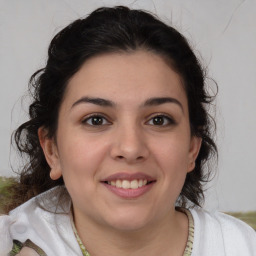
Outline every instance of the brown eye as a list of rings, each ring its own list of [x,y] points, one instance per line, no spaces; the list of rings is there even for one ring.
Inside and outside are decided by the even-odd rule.
[[[156,126],[166,126],[168,125],[175,124],[174,120],[167,116],[163,115],[158,115],[156,116],[155,116],[149,120],[148,124]]]
[[[91,116],[82,121],[82,123],[87,125],[94,126],[99,126],[109,124],[109,123],[105,117],[98,115],[93,115],[95,116]]]
[[[102,125],[103,123],[103,118],[101,117],[95,117],[91,118],[91,121],[92,125]]]
[[[156,116],[158,117],[154,117],[152,121],[154,125],[163,125],[165,120],[164,119],[162,116]]]

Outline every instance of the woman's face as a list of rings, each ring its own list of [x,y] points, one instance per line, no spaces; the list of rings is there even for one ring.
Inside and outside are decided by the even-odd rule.
[[[156,223],[175,211],[175,202],[181,191],[185,180],[186,174],[194,169],[194,162],[200,147],[200,138],[191,137],[190,130],[187,98],[179,75],[172,70],[160,56],[144,51],[137,51],[133,53],[114,53],[98,56],[86,61],[79,71],[72,77],[68,85],[61,105],[59,114],[56,145],[52,139],[43,143],[46,156],[52,170],[52,178],[57,180],[62,174],[66,186],[72,199],[76,219],[86,219],[93,223],[122,230],[132,230]]]

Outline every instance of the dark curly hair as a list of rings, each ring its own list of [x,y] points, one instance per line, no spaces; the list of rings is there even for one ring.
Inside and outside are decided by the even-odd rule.
[[[49,175],[50,170],[39,142],[38,129],[43,126],[48,132],[48,137],[54,137],[57,127],[58,113],[66,87],[70,79],[80,68],[84,62],[93,57],[104,53],[121,52],[131,52],[141,49],[157,54],[164,58],[182,78],[188,100],[190,124],[192,135],[202,138],[202,144],[200,152],[197,158],[194,171],[188,173],[178,201],[180,206],[188,206],[188,202],[200,206],[204,198],[203,185],[209,178],[210,168],[206,168],[209,159],[218,152],[212,136],[214,136],[215,124],[208,112],[208,107],[213,99],[206,90],[206,75],[197,58],[191,49],[186,39],[172,27],[167,25],[150,13],[140,10],[132,10],[126,7],[119,6],[112,8],[100,8],[94,11],[86,18],[76,20],[58,33],[51,42],[48,51],[48,58],[46,66],[33,74],[30,80],[30,91],[33,101],[29,108],[30,119],[16,130],[13,137],[21,155],[28,157],[28,161],[21,171],[19,181],[13,189],[13,200],[9,210],[31,198],[53,187],[64,184],[63,179],[51,180]]]

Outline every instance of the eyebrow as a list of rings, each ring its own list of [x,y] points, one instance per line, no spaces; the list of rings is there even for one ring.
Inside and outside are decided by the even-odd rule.
[[[110,107],[114,107],[116,104],[113,102],[112,101],[100,98],[87,97],[83,97],[81,98],[74,103],[73,104],[71,108],[72,108],[77,105],[83,103],[89,103],[94,104],[100,106]]]
[[[89,103],[94,104],[99,106],[110,107],[115,107],[116,105],[113,101],[101,98],[87,97],[83,97],[73,103],[71,108],[72,108],[77,105],[84,103]],[[178,105],[182,110],[184,112],[182,104],[177,99],[169,97],[154,97],[156,98],[151,98],[146,100],[142,105],[142,107],[155,106],[156,106],[168,103],[173,103]]]
[[[181,102],[174,98],[168,97],[157,97],[155,98],[151,98],[145,101],[146,102],[142,105],[145,106],[155,106],[167,103],[173,103],[178,105],[182,110],[184,112],[183,106],[182,106]]]

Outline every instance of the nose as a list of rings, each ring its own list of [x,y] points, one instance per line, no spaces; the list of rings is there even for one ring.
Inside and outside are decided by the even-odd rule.
[[[139,162],[143,162],[148,157],[149,153],[145,136],[141,130],[141,129],[137,127],[134,125],[130,125],[125,127],[123,126],[118,128],[118,129],[115,133],[111,150],[111,157],[116,160],[120,161],[124,161],[130,164]]]

